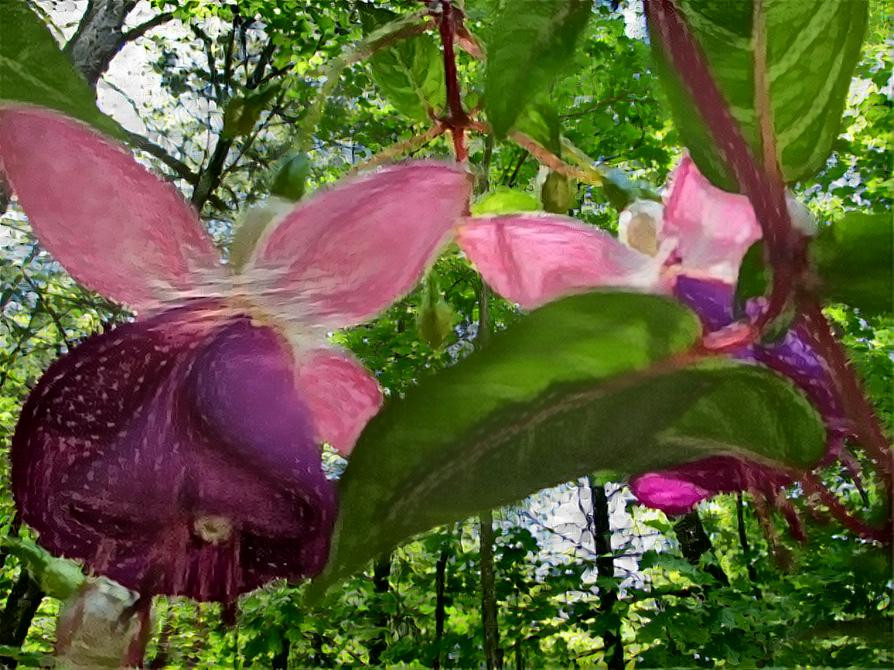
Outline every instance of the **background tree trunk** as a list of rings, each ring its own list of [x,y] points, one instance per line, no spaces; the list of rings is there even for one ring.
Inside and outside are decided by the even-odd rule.
[[[479,554],[481,585],[483,637],[486,666],[488,670],[494,670],[502,667],[502,655],[499,645],[500,641],[499,636],[498,613],[496,594],[494,559],[494,542],[495,538],[492,511],[482,512],[479,518],[480,556]]]
[[[596,564],[598,577],[614,579],[614,561],[611,541],[612,535],[607,494],[603,485],[596,482],[592,476],[588,476],[593,514],[591,530],[597,555]],[[599,589],[600,598],[599,617],[608,617],[610,625],[602,635],[606,652],[605,661],[609,670],[624,670],[624,657],[620,626],[620,618],[613,612],[618,599],[617,586],[602,585]]]

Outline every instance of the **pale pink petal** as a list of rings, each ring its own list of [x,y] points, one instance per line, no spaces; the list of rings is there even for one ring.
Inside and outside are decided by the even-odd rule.
[[[196,289],[202,281],[213,281],[222,274],[218,253],[202,229],[197,216],[172,185],[161,182],[120,147],[78,122],[37,107],[4,107],[0,109],[0,163],[41,244],[82,284],[108,297],[138,309],[151,308]]]
[[[443,245],[457,220],[467,212],[472,176],[455,164],[418,163],[388,168],[360,178],[345,181],[315,196],[278,221],[261,239],[243,275],[268,311],[288,319],[302,316],[308,321],[333,327],[351,326],[375,315],[413,287]]]
[[[471,218],[458,228],[457,242],[490,286],[500,294],[527,309],[532,309],[563,295],[595,287],[612,287],[653,290],[657,285],[660,261],[623,245],[609,234],[566,217],[542,214]]]
[[[328,349],[320,349],[310,353],[298,367],[298,385],[310,409],[318,442],[328,442],[344,455],[349,454],[365,425],[378,411],[382,403],[381,389],[373,376],[347,353]]]
[[[736,280],[740,263],[750,245],[761,237],[761,230],[747,196],[728,193],[713,186],[700,174],[691,158],[685,156],[675,171],[668,194],[662,229],[662,237],[674,239],[684,272],[690,269],[733,284]]]

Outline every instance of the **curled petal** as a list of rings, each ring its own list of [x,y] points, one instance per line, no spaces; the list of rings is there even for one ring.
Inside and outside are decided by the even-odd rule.
[[[761,230],[747,196],[728,193],[713,186],[700,174],[691,158],[686,155],[674,172],[666,204],[662,229],[663,237],[676,240],[676,251],[684,269],[704,273],[731,284],[735,282],[741,261],[751,244],[760,238]]]
[[[12,445],[13,491],[23,518],[39,532],[41,543],[54,553],[85,560],[90,568],[144,594],[186,595],[201,600],[232,601],[239,594],[275,577],[300,577],[318,572],[325,562],[335,509],[335,491],[322,472],[320,454],[313,441],[308,412],[295,386],[291,350],[277,333],[242,316],[223,316],[217,308],[189,307],[163,313],[89,339],[50,367],[26,402]]]
[[[364,426],[381,409],[382,395],[378,384],[365,368],[344,352],[322,349],[311,352],[298,370],[298,382],[311,413],[318,442],[328,442],[345,456],[349,454]]]
[[[1,107],[0,112],[0,163],[41,244],[80,282],[99,293],[140,310],[157,308],[162,303],[170,304],[185,293],[196,292],[223,278],[218,254],[201,227],[196,213],[170,184],[162,182],[135,161],[125,150],[80,123],[44,109],[25,107]]]
[[[299,318],[331,327],[349,326],[369,319],[412,288],[443,245],[457,219],[467,211],[472,177],[456,165],[421,163],[393,167],[359,178],[345,181],[317,195],[277,221],[261,238],[241,278],[269,312],[285,319]]]
[[[486,280],[498,293],[530,310],[563,295],[597,287],[617,287],[652,290],[657,286],[660,261],[623,245],[609,234],[566,217],[531,214],[469,219],[458,229],[457,238],[460,246]]]
[[[663,471],[646,473],[635,477],[630,481],[631,490],[641,503],[671,515],[686,514],[699,502],[719,493],[727,493],[751,489],[762,491],[772,498],[778,488],[791,482],[791,478],[785,473],[731,456],[714,456]]]

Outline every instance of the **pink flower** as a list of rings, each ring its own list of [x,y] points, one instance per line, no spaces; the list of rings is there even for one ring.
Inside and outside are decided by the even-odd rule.
[[[39,531],[41,543],[56,553],[85,560],[90,568],[144,593],[184,594],[199,599],[231,601],[240,593],[275,577],[299,577],[320,571],[326,559],[335,510],[335,489],[322,473],[319,443],[325,440],[347,455],[361,429],[382,403],[377,381],[345,351],[327,345],[327,331],[366,321],[413,287],[467,208],[470,177],[455,166],[423,162],[395,167],[333,186],[269,224],[240,273],[223,263],[195,214],[173,187],[155,178],[119,147],[74,121],[37,107],[0,107],[0,162],[41,244],[82,284],[139,312],[137,320],[88,339],[50,367],[32,392],[22,412],[12,445],[14,495],[23,519]]]
[[[762,233],[746,196],[727,193],[712,186],[697,170],[690,157],[685,157],[673,174],[664,205],[650,201],[636,201],[621,214],[619,222],[620,241],[605,232],[564,217],[544,214],[516,215],[466,220],[458,229],[459,244],[489,284],[502,295],[529,310],[567,294],[606,287],[671,294],[698,313],[707,336],[719,339],[734,321],[733,294],[739,266],[750,245],[759,239]],[[642,503],[674,514],[686,512],[698,502],[716,493],[756,488],[769,495],[791,479],[787,474],[730,456],[715,456],[662,472],[641,474],[630,481],[632,489]],[[835,394],[824,362],[807,343],[798,323],[776,344],[744,346],[731,354],[738,358],[762,363],[789,377],[803,390],[823,416],[827,425],[830,455],[837,453],[847,432],[841,406]],[[790,198],[789,206],[796,224],[806,231],[812,222],[807,210]]]

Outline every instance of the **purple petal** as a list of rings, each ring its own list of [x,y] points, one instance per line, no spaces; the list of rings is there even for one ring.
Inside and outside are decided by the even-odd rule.
[[[714,456],[659,472],[647,473],[634,477],[630,482],[631,490],[641,503],[672,515],[687,513],[699,502],[719,493],[727,493],[744,490],[755,489],[768,493],[790,482],[790,478],[784,473],[752,462],[747,462],[732,456]]]
[[[709,332],[718,330],[733,322],[733,306],[734,286],[719,280],[699,279],[683,275],[677,275],[673,291],[676,298],[689,307],[699,316],[704,326]]]
[[[295,384],[290,349],[277,333],[242,316],[224,316],[205,307],[172,310],[149,320],[124,325],[109,333],[93,337],[51,366],[28,399],[15,434],[12,450],[14,495],[23,518],[39,532],[41,543],[55,553],[84,560],[94,570],[144,594],[186,595],[197,599],[231,601],[239,594],[276,577],[298,578],[318,572],[325,562],[335,509],[335,491],[323,474],[306,407]]]

